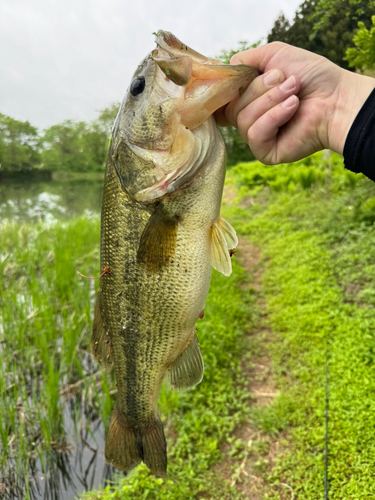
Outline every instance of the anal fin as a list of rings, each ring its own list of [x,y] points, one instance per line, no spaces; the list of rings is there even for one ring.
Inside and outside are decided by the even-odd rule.
[[[195,332],[189,344],[173,363],[167,371],[166,374],[166,381],[170,388],[175,391],[179,391],[190,388],[200,383],[203,377],[204,365],[202,355],[200,351],[199,343]]]
[[[95,306],[94,317],[91,341],[90,345],[91,351],[97,361],[101,364],[103,368],[107,369],[111,368],[112,364],[112,357],[110,345],[109,341],[109,337],[106,333],[106,330],[102,319],[101,308],[101,301],[102,293],[100,290],[97,295],[97,298]]]
[[[231,225],[224,219],[221,216],[218,221],[213,224],[211,228],[211,265],[218,271],[228,277],[232,271],[231,261],[229,253],[229,249],[233,249],[238,243],[238,239],[235,231]]]

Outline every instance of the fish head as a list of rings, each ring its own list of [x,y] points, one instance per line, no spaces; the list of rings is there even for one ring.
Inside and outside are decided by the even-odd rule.
[[[219,61],[205,57],[184,44],[169,32],[159,31],[156,35],[156,48],[140,64],[134,74],[116,119],[113,131],[112,156],[116,170],[122,186],[137,201],[150,202],[189,184],[192,180],[210,151],[210,142],[212,138],[212,129],[206,124],[215,111],[235,98],[259,73],[255,68],[244,65],[226,65]]]

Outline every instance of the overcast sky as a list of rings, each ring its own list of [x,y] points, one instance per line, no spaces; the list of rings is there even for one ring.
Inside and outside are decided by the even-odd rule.
[[[207,56],[215,56],[222,50],[236,47],[239,40],[255,41],[266,36],[281,11],[291,20],[301,0],[188,0],[182,1],[150,0],[0,0],[0,112],[21,120],[29,120],[34,126],[47,127],[67,119],[88,120],[95,118],[98,110],[122,99],[136,66],[154,47],[154,37],[151,33],[162,29],[170,31],[186,44]]]

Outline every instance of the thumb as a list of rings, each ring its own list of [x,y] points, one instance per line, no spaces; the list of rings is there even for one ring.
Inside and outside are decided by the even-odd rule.
[[[257,68],[263,74],[266,70],[267,66],[274,55],[279,51],[286,45],[280,42],[273,42],[275,43],[266,44],[255,48],[240,52],[234,55],[231,59],[230,64],[235,65],[239,64],[243,64],[253,66]]]

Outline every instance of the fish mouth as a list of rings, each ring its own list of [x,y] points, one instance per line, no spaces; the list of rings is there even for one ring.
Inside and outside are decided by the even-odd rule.
[[[190,48],[179,40],[171,33],[161,30],[156,35],[157,48],[152,53],[152,58],[167,77],[176,84],[184,87],[184,99],[182,105],[176,112],[180,114],[182,124],[191,130],[193,130],[204,122],[218,109],[228,103],[241,93],[259,73],[256,68],[245,65],[227,65],[218,60],[206,57]]]
[[[256,68],[245,65],[227,65],[217,60],[206,57],[185,45],[172,34],[165,31],[159,31],[156,35],[157,48],[151,53],[151,58],[164,74],[165,80],[170,80],[182,89],[183,97],[176,109],[175,115],[178,119],[176,124],[178,128],[173,142],[168,151],[146,152],[148,158],[153,157],[153,161],[159,172],[165,172],[157,182],[151,186],[137,192],[133,196],[139,201],[150,201],[172,192],[190,183],[197,173],[212,149],[211,141],[207,141],[207,132],[212,134],[212,120],[208,120],[215,111],[237,97],[259,73]],[[171,167],[177,164],[178,168]]]

